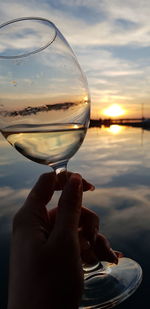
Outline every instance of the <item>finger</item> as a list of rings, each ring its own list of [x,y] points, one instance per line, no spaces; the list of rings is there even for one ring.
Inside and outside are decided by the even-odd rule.
[[[27,208],[34,209],[41,208],[47,204],[51,199],[54,192],[56,180],[56,175],[53,171],[53,173],[46,173],[40,176],[40,177],[35,185],[29,194],[24,205]]]
[[[67,181],[71,176],[74,173],[70,172],[65,171],[61,172],[61,173],[57,175],[56,185],[55,190],[62,190],[64,187]],[[93,185],[85,180],[85,179],[82,178],[83,190],[84,191],[94,191],[95,189],[94,185]]]
[[[99,229],[99,217],[93,211],[88,209],[84,207],[82,207],[82,209],[80,219],[79,225],[80,229],[87,240],[88,239],[91,243],[95,242]]]
[[[66,184],[59,200],[56,218],[55,227],[59,230],[64,230],[69,228],[70,232],[72,230],[77,230],[79,223],[80,215],[81,211],[82,197],[83,193],[82,178],[79,174],[72,174],[68,180]]]
[[[82,233],[88,241],[93,242],[95,242],[98,232],[99,228],[99,217],[92,211],[83,206],[82,205],[81,210],[79,225],[79,231],[82,231]],[[54,227],[57,211],[57,207],[52,209],[51,208],[48,213],[51,229]]]
[[[114,250],[114,252],[118,258],[118,259],[124,257],[124,254],[122,252]]]
[[[36,239],[35,235],[37,234],[37,238],[38,238],[46,233],[48,233],[49,225],[49,220],[47,210],[45,206],[48,203],[52,196],[54,191],[55,185],[55,173],[48,173],[42,175],[37,182],[29,194],[23,206],[19,210],[16,214],[13,220],[13,232],[14,232],[19,228],[23,230],[24,229],[30,231],[31,231],[32,228],[32,238]],[[34,231],[35,228],[36,234]],[[34,233],[34,238],[33,236]]]
[[[55,224],[57,212],[58,207],[54,207],[56,208],[53,208],[48,211],[49,225],[49,231],[50,233],[53,229]]]
[[[98,234],[94,247],[94,250],[96,255],[100,261],[108,261],[108,262],[117,264],[118,262],[118,257],[115,253],[110,246],[109,242],[105,236],[101,234]]]
[[[94,251],[91,246],[90,242],[86,239],[82,233],[83,232],[79,232],[79,238],[80,250],[80,254],[82,261],[83,264],[86,264],[91,265],[96,264],[98,261],[98,259]]]

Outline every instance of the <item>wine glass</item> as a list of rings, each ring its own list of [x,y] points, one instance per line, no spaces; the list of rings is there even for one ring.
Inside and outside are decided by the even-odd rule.
[[[71,48],[63,36],[53,23],[46,19],[34,17],[27,17],[13,20],[12,20],[0,26],[0,128],[3,135],[12,146],[19,152],[26,157],[38,163],[49,165],[58,173],[66,169],[68,160],[74,155],[81,145],[84,139],[89,124],[90,112],[90,97],[86,79]],[[96,265],[90,266],[84,265],[85,288],[80,308],[110,308],[123,300],[133,293],[140,283],[142,275],[141,267],[131,259],[121,258],[118,265],[100,262]]]

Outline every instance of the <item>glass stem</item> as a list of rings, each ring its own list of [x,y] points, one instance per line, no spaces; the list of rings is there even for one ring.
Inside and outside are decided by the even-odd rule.
[[[67,176],[67,166],[68,160],[67,160],[60,162],[53,165],[52,167],[56,174],[57,175],[59,175],[59,181],[62,191],[64,187],[64,186],[67,181],[68,177]]]
[[[60,162],[53,165],[52,167],[54,171],[55,171],[57,175],[63,172],[67,172],[67,166],[68,160],[66,160],[61,162]]]
[[[84,280],[87,280],[98,274],[100,276],[105,276],[110,273],[110,269],[109,264],[108,262],[104,263],[98,262],[98,263],[92,266],[87,266],[83,265],[84,276]]]

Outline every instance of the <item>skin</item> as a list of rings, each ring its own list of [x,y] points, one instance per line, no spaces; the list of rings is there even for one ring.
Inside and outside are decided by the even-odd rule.
[[[12,244],[11,249],[10,268],[8,309],[71,309],[78,309],[83,290],[83,276],[82,263],[92,264],[99,260],[105,260],[113,263],[117,263],[119,254],[111,249],[109,243],[105,237],[99,233],[99,220],[96,214],[82,206],[82,201],[83,191],[93,190],[95,188],[79,175],[67,172],[69,173],[58,176],[54,173],[50,173],[42,175],[30,193],[22,207],[15,216],[13,221]],[[58,202],[58,206],[48,211],[46,205],[50,201],[55,190],[63,190]]]

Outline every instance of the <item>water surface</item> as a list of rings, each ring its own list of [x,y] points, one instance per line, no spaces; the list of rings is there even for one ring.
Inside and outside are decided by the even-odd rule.
[[[96,186],[96,191],[84,193],[84,205],[97,212],[100,218],[101,231],[108,237],[111,242],[113,248],[120,250],[127,256],[132,258],[141,264],[144,274],[143,282],[136,293],[123,303],[118,306],[118,308],[147,308],[143,305],[149,302],[149,289],[150,283],[149,276],[150,270],[149,266],[150,254],[150,131],[144,131],[140,128],[134,128],[119,126],[113,126],[106,128],[90,128],[82,146],[75,156],[69,162],[68,169],[80,173]],[[0,309],[6,309],[7,297],[8,271],[8,267],[10,240],[12,218],[14,214],[21,206],[31,188],[40,174],[49,170],[49,168],[30,161],[22,156],[6,142],[2,136],[0,136]],[[58,196],[55,195],[51,204],[51,208],[56,205]]]

